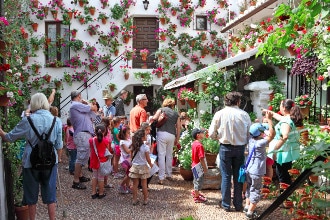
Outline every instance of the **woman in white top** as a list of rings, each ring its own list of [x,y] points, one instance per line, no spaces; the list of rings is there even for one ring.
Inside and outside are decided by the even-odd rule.
[[[126,194],[131,192],[130,185],[130,178],[128,177],[130,166],[131,168],[131,151],[129,147],[132,143],[130,135],[130,129],[128,126],[124,125],[121,129],[118,136],[120,140],[119,144],[120,146],[121,153],[120,157],[119,162],[125,171],[126,174],[124,178],[119,187],[119,193]]]

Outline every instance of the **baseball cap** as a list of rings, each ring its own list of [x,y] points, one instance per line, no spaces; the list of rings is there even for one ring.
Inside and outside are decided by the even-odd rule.
[[[264,132],[266,128],[260,123],[255,123],[251,125],[249,131],[249,132],[253,137],[257,137],[262,133],[260,132]]]
[[[75,90],[71,92],[71,100],[72,100],[77,97],[77,96],[81,94],[81,92],[77,90]]]
[[[196,128],[192,130],[192,136],[195,140],[197,135],[197,134],[202,133],[206,132],[204,131],[206,130],[202,130],[200,129]]]

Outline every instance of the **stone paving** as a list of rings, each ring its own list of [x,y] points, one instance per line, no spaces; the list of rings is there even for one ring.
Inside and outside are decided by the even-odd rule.
[[[203,194],[207,197],[208,201],[204,204],[195,204],[191,196],[190,192],[193,187],[192,182],[183,180],[179,173],[174,173],[172,181],[166,180],[164,185],[157,184],[157,176],[153,177],[150,185],[149,194],[149,205],[142,205],[143,197],[141,192],[137,193],[140,201],[140,205],[132,206],[132,194],[123,195],[118,193],[118,186],[121,180],[110,177],[110,181],[115,187],[110,189],[106,189],[107,196],[102,199],[91,199],[91,183],[88,181],[86,190],[77,190],[71,188],[73,178],[65,168],[68,164],[64,159],[64,163],[59,164],[59,174],[63,197],[62,199],[58,186],[58,206],[56,214],[56,219],[74,220],[93,219],[123,219],[127,220],[132,219],[157,219],[176,220],[185,217],[191,216],[195,219],[226,220],[234,220],[246,219],[244,213],[236,212],[226,212],[218,207],[221,196],[219,190],[204,190]],[[40,197],[37,209],[37,219],[40,220],[48,219],[47,210],[46,206],[42,204]],[[278,209],[267,219],[285,220],[289,218],[282,215],[283,209]],[[259,211],[263,210],[271,204],[271,200],[264,200],[260,202]],[[91,172],[84,168],[84,173],[91,178]]]

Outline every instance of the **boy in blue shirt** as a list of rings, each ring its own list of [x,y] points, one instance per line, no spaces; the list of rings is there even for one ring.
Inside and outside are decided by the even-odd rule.
[[[251,159],[246,170],[246,181],[247,185],[246,198],[246,204],[244,210],[246,214],[247,219],[256,219],[258,216],[255,210],[257,205],[261,198],[262,178],[266,172],[266,147],[270,141],[274,138],[275,134],[272,121],[272,113],[266,112],[266,117],[269,128],[269,133],[267,137],[264,132],[266,128],[260,123],[252,124],[249,131],[251,136],[249,143],[249,157],[252,153]]]

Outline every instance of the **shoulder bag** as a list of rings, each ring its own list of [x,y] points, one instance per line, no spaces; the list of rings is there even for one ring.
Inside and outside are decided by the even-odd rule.
[[[106,176],[110,174],[112,170],[113,169],[111,164],[111,160],[109,159],[105,162],[100,162],[100,161],[97,150],[95,142],[95,138],[93,138],[93,141],[94,151],[99,161],[100,165],[99,170],[101,174],[101,175]]]
[[[249,155],[248,159],[245,165],[242,165],[239,170],[239,174],[238,181],[240,183],[244,183],[246,180],[246,170],[249,164],[253,154],[254,154],[255,150],[255,144],[250,154]]]

